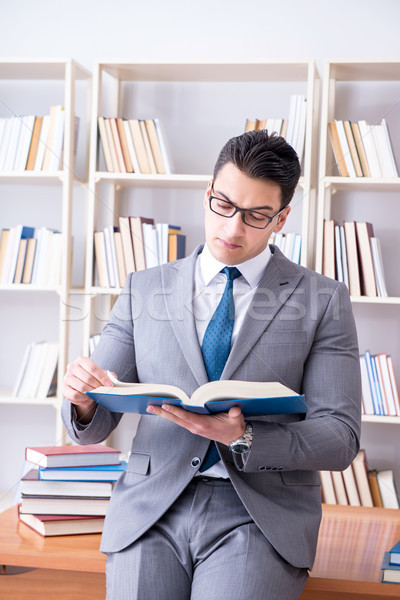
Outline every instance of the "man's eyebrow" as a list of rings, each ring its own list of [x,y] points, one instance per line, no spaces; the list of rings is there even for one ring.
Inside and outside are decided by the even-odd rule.
[[[221,196],[232,204],[236,207],[238,206],[233,202],[230,199],[227,195],[222,192],[218,190],[216,190],[213,186],[213,190],[215,194],[216,193],[220,196]],[[249,209],[243,209],[246,210],[252,211],[267,210],[274,210],[274,208],[270,206],[266,205],[268,206],[253,207]]]

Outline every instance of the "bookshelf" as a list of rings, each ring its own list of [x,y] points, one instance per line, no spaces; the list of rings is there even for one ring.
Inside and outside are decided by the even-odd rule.
[[[397,98],[400,90],[400,61],[395,59],[377,60],[338,59],[325,61],[321,106],[320,135],[315,267],[317,272],[322,272],[323,258],[323,233],[324,219],[335,219],[340,225],[342,221],[368,221],[373,223],[374,233],[381,241],[384,266],[389,297],[351,296],[359,337],[360,353],[364,352],[367,348],[377,352],[385,352],[392,355],[398,381],[400,370],[400,350],[397,343],[400,299],[400,281],[394,253],[397,246],[399,212],[397,207],[400,188],[400,178],[338,177],[327,124],[335,119],[349,119],[352,123],[364,118],[370,123],[378,123],[384,116],[387,122],[395,158],[399,159],[399,129],[397,125],[399,114]],[[381,436],[383,431],[378,425],[400,425],[400,417],[363,415],[363,431],[366,435],[367,460],[378,460],[384,465],[382,454],[374,445],[375,434]],[[395,454],[400,450],[392,427],[385,428],[389,440],[394,440]],[[392,464],[397,480],[396,463],[392,456]],[[370,456],[368,452],[368,437],[372,447]],[[379,454],[379,458],[373,458],[373,454]]]
[[[0,59],[0,85],[2,100],[0,104],[0,116],[7,118],[23,114],[47,115],[51,105],[63,105],[65,114],[62,167],[54,172],[38,171],[0,171],[1,228],[13,227],[19,222],[37,228],[44,226],[56,229],[61,232],[60,284],[56,285],[45,285],[4,283],[0,285],[1,319],[3,329],[12,327],[13,337],[18,340],[18,344],[12,344],[12,356],[6,358],[14,367],[2,371],[0,382],[0,404],[11,406],[37,406],[52,407],[56,410],[54,441],[59,443],[63,438],[63,430],[59,410],[62,401],[61,384],[68,360],[69,335],[70,297],[72,282],[72,215],[74,186],[80,186],[86,178],[86,166],[82,174],[77,173],[74,151],[77,146],[75,135],[76,102],[83,97],[86,113],[92,75],[73,59],[56,59]],[[59,342],[58,383],[56,396],[44,398],[12,398],[12,387],[27,342],[51,339]],[[84,144],[87,138],[83,126],[87,116],[81,113],[78,137]],[[1,351],[5,358],[10,346],[9,340],[2,336]],[[36,199],[40,197],[39,203],[33,208],[30,195]]]
[[[302,265],[311,265],[313,260],[315,189],[315,144],[318,114],[319,80],[313,61],[181,62],[134,62],[126,60],[99,60],[94,64],[89,167],[89,190],[86,237],[85,297],[83,345],[83,353],[87,355],[90,336],[102,329],[103,319],[121,288],[101,288],[93,282],[94,262],[93,235],[95,230],[106,225],[118,226],[118,216],[137,215],[153,217],[157,220],[181,225],[187,236],[186,255],[203,240],[202,198],[219,151],[228,139],[243,132],[247,118],[252,116],[288,118],[290,94],[304,94],[307,100],[307,118],[302,176],[293,202],[297,231],[302,234]],[[133,118],[159,118],[163,124],[172,165],[172,175],[151,175],[136,173],[111,173],[99,164],[99,140],[97,122],[99,116]],[[276,98],[271,92],[277,89],[277,83],[282,90]]]

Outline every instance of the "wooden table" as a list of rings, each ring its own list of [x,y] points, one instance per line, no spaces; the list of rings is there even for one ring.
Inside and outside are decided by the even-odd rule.
[[[17,508],[13,507],[0,514],[0,565],[4,565],[0,578],[0,600],[105,600],[105,555],[99,552],[100,534],[70,536],[42,537],[18,520]]]
[[[105,600],[105,556],[99,552],[100,534],[74,536],[42,537],[18,520],[17,509],[14,507],[0,514],[0,565],[7,565],[0,576],[0,600]],[[383,600],[387,598],[400,598],[400,585],[381,583],[381,565],[384,553],[400,539],[400,511],[387,509],[346,507],[324,505],[316,561],[310,578],[300,600]],[[27,568],[21,573],[21,567]]]

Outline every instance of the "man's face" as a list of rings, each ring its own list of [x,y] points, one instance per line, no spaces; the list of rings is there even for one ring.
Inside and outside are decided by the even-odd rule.
[[[226,265],[236,265],[255,257],[265,249],[272,232],[277,232],[281,230],[290,211],[290,207],[286,207],[281,214],[264,229],[256,229],[245,224],[242,219],[241,213],[237,212],[233,217],[227,218],[214,213],[209,208],[209,198],[211,191],[211,182],[204,196],[206,242],[214,258]],[[232,203],[239,208],[256,210],[267,216],[274,216],[280,211],[281,201],[281,190],[278,184],[259,179],[250,178],[231,163],[227,163],[219,172],[213,184],[212,195]]]

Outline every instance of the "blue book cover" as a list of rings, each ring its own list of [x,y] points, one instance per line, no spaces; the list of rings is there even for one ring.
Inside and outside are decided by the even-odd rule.
[[[400,583],[400,565],[391,564],[389,560],[390,552],[385,552],[384,557],[381,568],[382,570],[382,582],[393,583]]]
[[[109,375],[114,382],[114,387],[101,387],[86,393],[101,406],[112,412],[147,414],[146,410],[149,405],[173,404],[192,412],[203,414],[213,414],[227,411],[234,406],[239,406],[245,416],[256,416],[280,414],[302,414],[307,412],[307,408],[304,395],[295,392],[278,382],[250,382],[231,380],[221,380],[207,383],[197,389],[190,398],[182,390],[175,386],[159,384],[132,384],[121,382]]]
[[[79,467],[47,468],[39,467],[39,479],[42,480],[69,481],[73,480],[86,481],[117,481],[118,479],[125,470],[127,465],[126,461],[121,461],[121,463],[114,465],[98,465]]]
[[[400,565],[400,541],[399,541],[389,550],[389,554],[390,564],[393,564]]]

